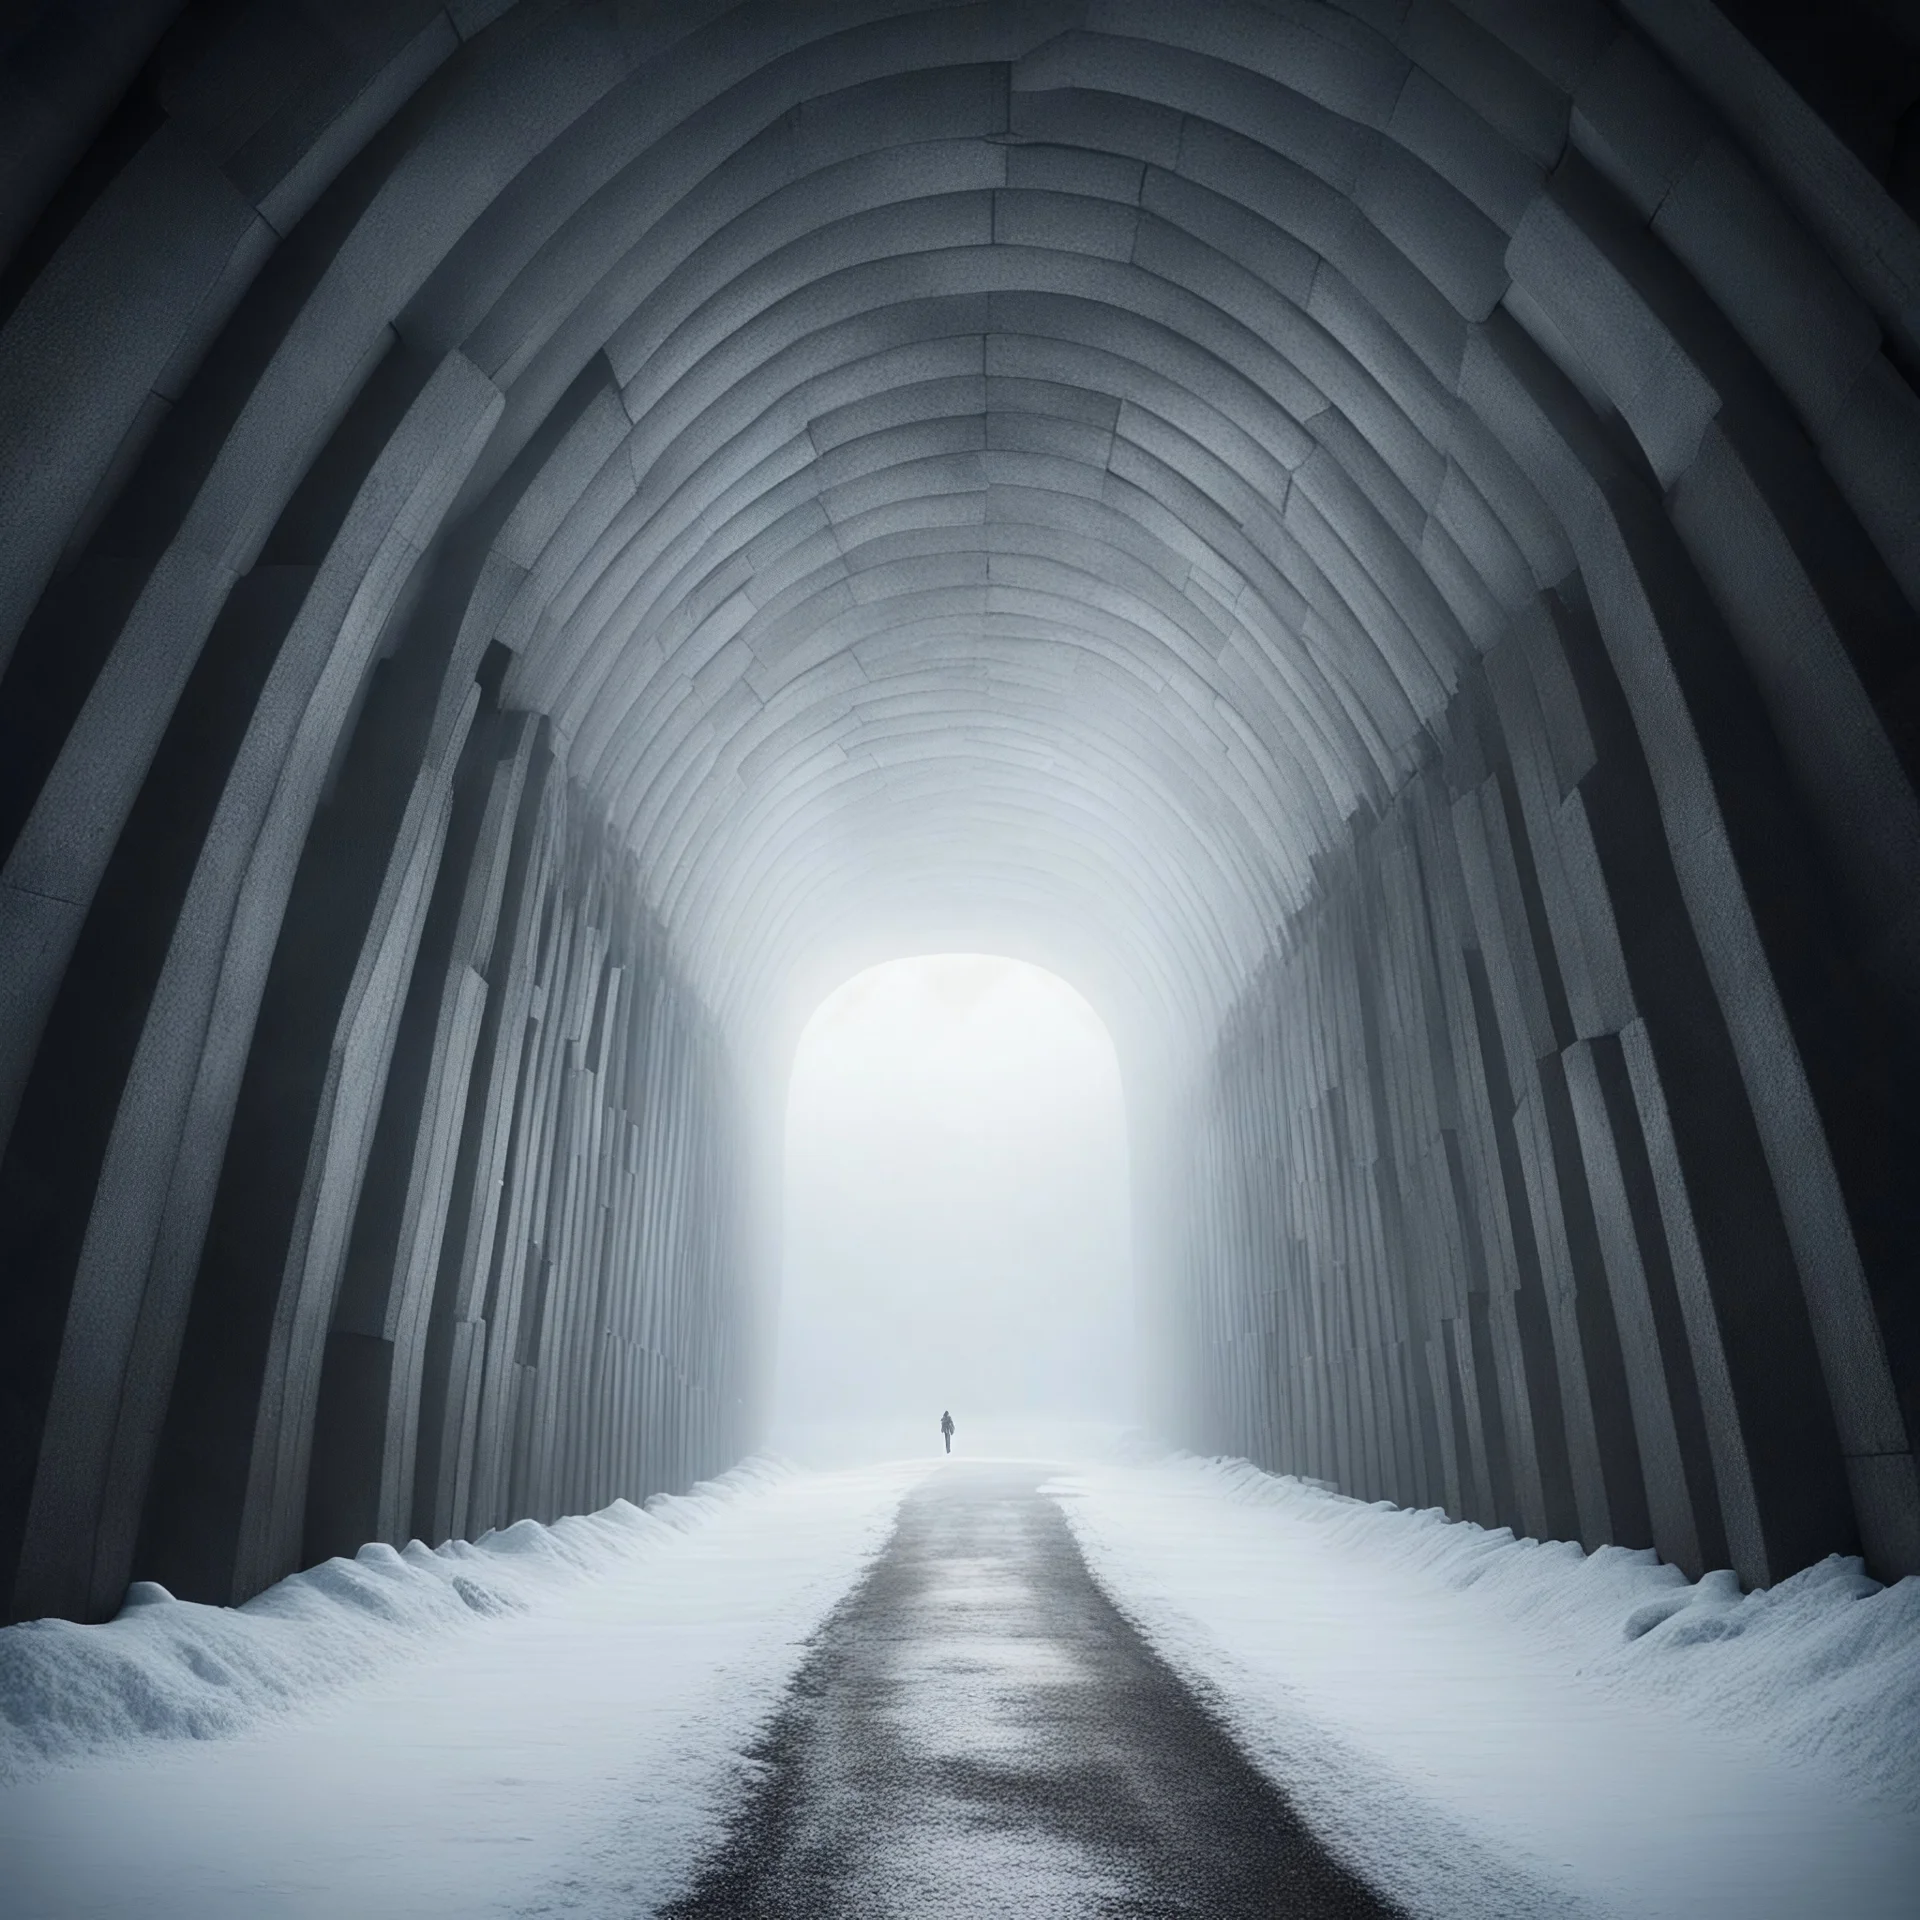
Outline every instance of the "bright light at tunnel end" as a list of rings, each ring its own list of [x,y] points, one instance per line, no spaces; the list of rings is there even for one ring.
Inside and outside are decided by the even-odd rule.
[[[891,961],[854,975],[817,1007],[796,1048],[787,1101],[782,1283],[774,1443],[804,1458],[826,1461],[937,1450],[940,1412],[952,1409],[961,1454],[1084,1451],[1126,1421],[1132,1408],[1133,1311],[1125,1106],[1114,1042],[1096,1010],[1061,977],[1022,961],[978,953],[938,953]]]

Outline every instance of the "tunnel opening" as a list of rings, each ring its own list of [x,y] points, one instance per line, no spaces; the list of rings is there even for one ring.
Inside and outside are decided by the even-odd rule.
[[[1067,982],[1037,966],[987,954],[932,954],[882,963],[843,983],[811,1016],[797,1047],[786,1100],[779,1344],[771,1427],[777,1449],[821,1462],[924,1454],[938,1447],[941,1412],[953,1412],[963,1455],[1087,1450],[1107,1442],[1135,1416],[1131,1223],[1125,1107],[1118,1054],[1100,1016]]]
[[[0,1581],[11,1617],[111,1615],[136,1577],[225,1603],[363,1541],[439,1540],[691,1483],[763,1439],[771,1413],[785,1051],[828,988],[879,957],[952,947],[1037,956],[1085,989],[1126,1064],[1144,1413],[1164,1437],[1384,1498],[1770,1584],[1834,1551],[1920,1571],[1915,1059],[1920,1059],[1920,544],[1915,225],[1846,133],[1831,62],[1798,95],[1768,9],[1628,0],[1212,5],[408,4],[353,18],[229,1],[115,8],[111,34],[49,5],[3,47],[31,155],[9,178],[0,403]]]

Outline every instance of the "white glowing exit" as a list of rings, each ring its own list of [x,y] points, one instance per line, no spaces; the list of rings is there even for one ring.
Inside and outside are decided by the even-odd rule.
[[[951,1406],[964,1441],[1017,1421],[1124,1419],[1129,1411],[1133,1331],[1126,1121],[1115,1045],[1095,1009],[1059,976],[1023,962],[972,953],[898,959],[854,976],[819,1006],[797,1045],[787,1115],[778,1427],[785,1435],[859,1423],[912,1436]]]

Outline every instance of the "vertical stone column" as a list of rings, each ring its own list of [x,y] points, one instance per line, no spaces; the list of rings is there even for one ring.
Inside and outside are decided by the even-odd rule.
[[[1575,581],[1520,620],[1450,704],[1444,758],[1355,836],[1225,1027],[1201,1090],[1186,1175],[1203,1402],[1193,1440],[1408,1503],[1441,1494],[1453,1510],[1542,1535],[1650,1545],[1690,1571],[1726,1562],[1760,1583],[1808,1561],[1848,1508],[1839,1421],[1724,1003],[1699,946],[1636,725],[1585,597]],[[1263,1300],[1283,1272],[1280,1332],[1264,1378],[1289,1404],[1269,1421],[1246,1365]],[[1257,1195],[1290,1193],[1297,1247],[1283,1261],[1259,1222]]]

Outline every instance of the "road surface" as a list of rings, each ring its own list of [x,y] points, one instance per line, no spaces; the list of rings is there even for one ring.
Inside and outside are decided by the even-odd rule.
[[[1057,1505],[1039,1492],[1046,1468],[953,1461],[908,1497],[890,1545],[827,1624],[758,1755],[759,1771],[720,1854],[668,1920],[1172,1920],[1383,1920],[1395,1912],[1323,1852],[1305,1826],[1093,1583]]]

